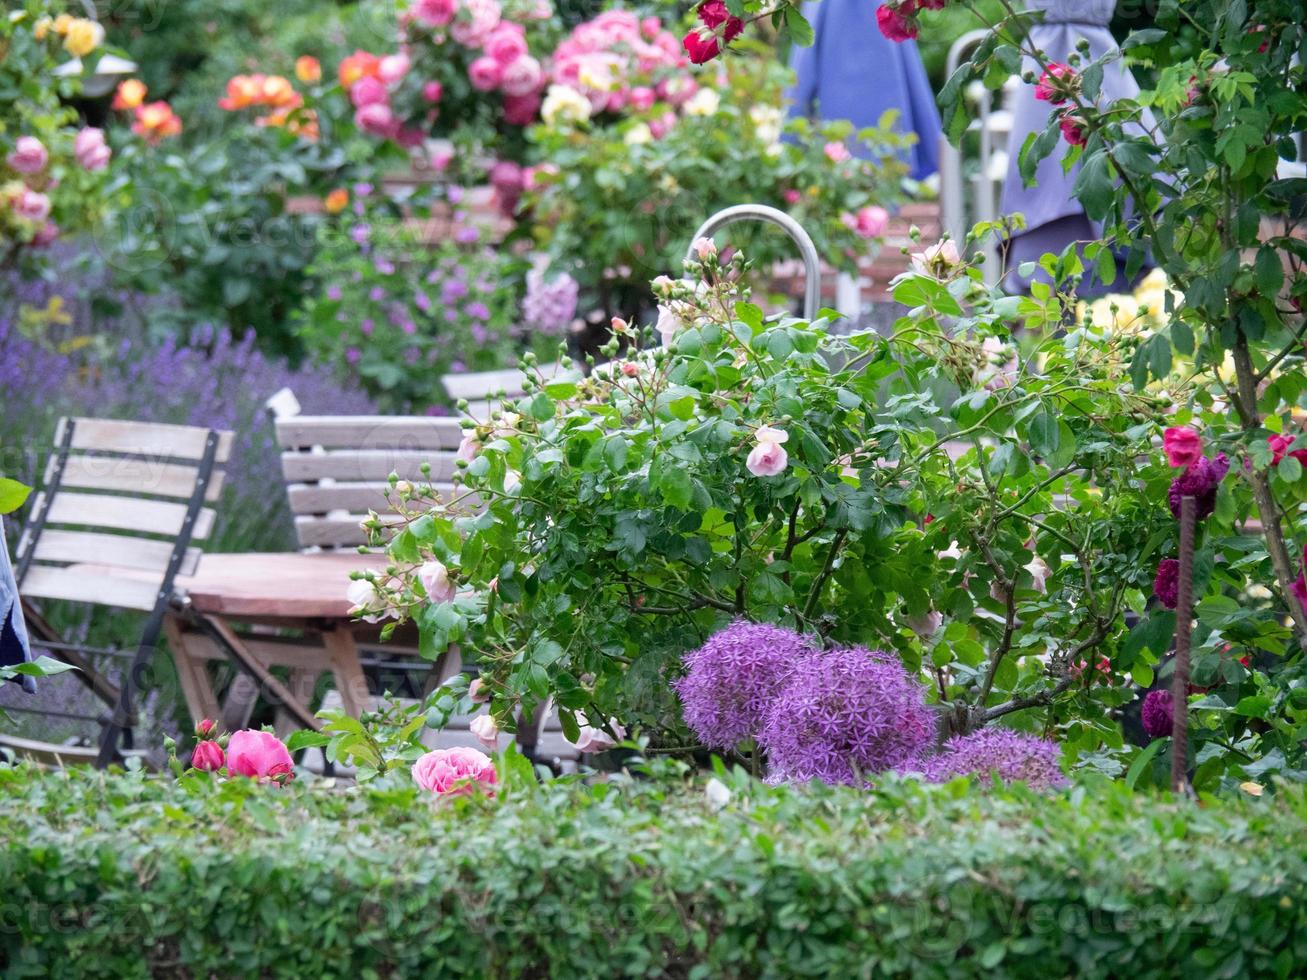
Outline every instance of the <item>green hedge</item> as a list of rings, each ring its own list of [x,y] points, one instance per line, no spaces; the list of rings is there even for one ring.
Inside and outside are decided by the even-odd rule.
[[[872,794],[821,788],[770,788],[736,775],[731,802],[715,811],[701,785],[618,778],[600,786],[554,785],[500,800],[433,805],[397,778],[349,789],[296,784],[284,791],[241,782],[181,783],[140,776],[0,770],[0,932],[7,977],[110,977],[759,976],[1289,976],[1307,964],[1307,798],[1300,787],[1284,787],[1275,798],[1180,804],[1103,781],[1048,798],[1013,790],[891,784]]]

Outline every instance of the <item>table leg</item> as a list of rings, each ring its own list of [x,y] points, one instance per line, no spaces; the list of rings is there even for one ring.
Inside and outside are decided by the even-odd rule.
[[[200,621],[227,650],[232,659],[258,682],[261,690],[292,714],[299,723],[314,730],[320,730],[322,725],[309,708],[289,691],[245,645],[243,641],[226,622],[214,616],[203,616]],[[354,663],[357,667],[357,655]]]
[[[169,615],[165,620],[163,628],[173,655],[173,659],[184,698],[193,720],[198,723],[203,718],[218,720],[221,715],[217,697],[210,680],[204,659],[193,654],[190,644],[192,640],[199,639],[208,644],[208,638],[198,638],[185,632],[175,617]]]
[[[359,717],[362,712],[371,708],[372,700],[369,694],[366,678],[360,665],[356,640],[351,632],[343,627],[323,631],[322,637],[336,685],[346,712],[353,717]]]

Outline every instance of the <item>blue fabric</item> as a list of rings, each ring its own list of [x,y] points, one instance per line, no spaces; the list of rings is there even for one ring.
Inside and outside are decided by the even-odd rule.
[[[873,0],[810,0],[803,5],[803,13],[815,29],[815,43],[808,48],[794,47],[790,65],[797,75],[796,83],[786,94],[791,101],[790,114],[825,120],[850,120],[857,128],[874,127],[887,109],[900,111],[896,127],[901,133],[916,133],[917,143],[904,154],[912,175],[919,180],[937,172],[941,123],[933,92],[914,42],[894,43],[882,36],[874,18],[880,3]]]
[[[3,518],[0,518],[0,665],[13,665],[31,660],[30,644],[18,596],[18,591],[4,538]],[[32,678],[24,677],[20,679],[23,687],[29,691],[36,690]]]

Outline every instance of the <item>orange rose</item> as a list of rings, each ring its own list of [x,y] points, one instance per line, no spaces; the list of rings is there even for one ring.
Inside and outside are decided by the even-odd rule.
[[[342,86],[347,89],[351,87],[360,79],[366,76],[379,78],[379,59],[374,55],[362,50],[358,50],[341,61],[338,71],[339,79]]]
[[[259,103],[263,85],[264,75],[237,75],[228,80],[225,97],[218,100],[218,105],[225,110],[230,111],[240,110]]]
[[[145,84],[138,79],[132,78],[122,81],[118,86],[110,108],[117,110],[133,110],[142,104],[148,90]]]
[[[321,66],[319,60],[311,56],[305,55],[298,57],[295,63],[295,74],[299,81],[306,84],[313,84],[321,81]]]
[[[344,210],[349,201],[349,195],[347,190],[343,188],[336,188],[329,193],[324,200],[324,206],[326,211],[330,214],[337,214]]]
[[[132,126],[133,132],[143,137],[148,143],[155,144],[164,138],[178,135],[182,130],[182,123],[166,101],[157,101],[138,106],[135,111],[135,121]]]
[[[303,103],[302,99],[287,79],[281,76],[274,75],[263,78],[260,94],[260,103],[274,108],[285,109],[293,108]]]

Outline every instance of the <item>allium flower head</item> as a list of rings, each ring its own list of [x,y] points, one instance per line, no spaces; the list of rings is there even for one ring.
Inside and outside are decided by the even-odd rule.
[[[1195,519],[1200,521],[1210,516],[1215,508],[1217,489],[1229,470],[1229,462],[1226,454],[1220,453],[1213,459],[1201,457],[1190,465],[1188,469],[1171,484],[1168,494],[1170,508],[1174,516],[1179,519],[1182,496],[1196,497]]]
[[[1173,700],[1171,692],[1166,689],[1158,689],[1149,692],[1145,697],[1142,705],[1141,716],[1142,725],[1146,733],[1153,738],[1161,737],[1171,734],[1173,725]]]
[[[1056,743],[1000,727],[989,727],[949,739],[941,753],[922,761],[922,770],[929,781],[943,782],[965,774],[974,774],[986,778],[996,773],[1004,782],[1022,781],[1036,789],[1061,788],[1067,781],[1059,766],[1060,749]]]
[[[814,653],[797,666],[774,701],[761,736],[774,776],[789,780],[820,779],[828,783],[854,783],[867,774],[893,769],[931,749],[937,735],[934,715],[925,703],[923,686],[909,674],[894,655],[859,647]]]
[[[806,639],[793,631],[770,625],[737,622],[715,634],[700,648],[684,656],[687,675],[674,684],[683,704],[686,723],[706,746],[729,749],[745,739],[759,737],[769,709],[787,675],[814,652]]]

